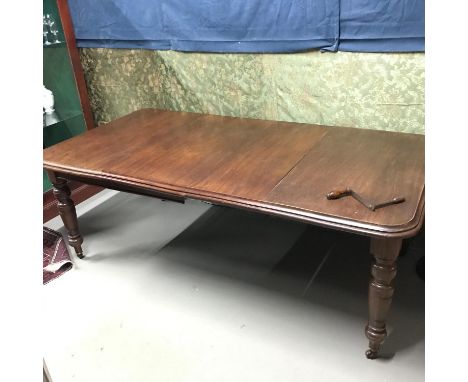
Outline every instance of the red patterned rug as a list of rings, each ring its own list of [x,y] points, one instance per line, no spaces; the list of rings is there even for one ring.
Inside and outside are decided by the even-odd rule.
[[[72,268],[73,265],[70,259],[68,251],[62,235],[58,232],[43,226],[43,284],[46,284],[52,280],[60,276],[67,271]]]

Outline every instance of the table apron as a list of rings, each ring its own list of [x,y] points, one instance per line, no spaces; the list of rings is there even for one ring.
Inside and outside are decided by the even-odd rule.
[[[327,220],[313,217],[309,217],[296,213],[290,208],[276,209],[260,202],[256,203],[247,201],[239,201],[213,196],[192,194],[181,191],[171,190],[167,192],[156,190],[150,186],[133,184],[129,181],[114,179],[107,179],[98,175],[77,174],[54,169],[45,169],[59,178],[78,181],[87,184],[101,186],[110,189],[146,196],[154,197],[163,200],[171,201],[184,204],[186,199],[190,199],[197,200],[211,204],[237,208],[249,211],[260,212],[269,215],[319,226],[326,228],[357,234],[362,236],[380,238],[400,238],[400,239],[412,237],[418,233],[424,221],[424,197],[419,207],[422,211],[420,221],[417,222],[416,226],[406,230],[401,230],[393,232],[390,230],[384,230],[380,231],[369,227],[365,225],[354,226],[342,223],[337,219],[331,219]]]

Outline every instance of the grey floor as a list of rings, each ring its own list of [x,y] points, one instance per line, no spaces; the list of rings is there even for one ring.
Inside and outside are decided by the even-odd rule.
[[[370,262],[367,239],[338,233],[284,220],[191,201],[183,205],[140,196],[105,191],[78,206],[79,221],[84,239],[85,260],[73,259],[75,265],[72,270],[43,287],[43,304],[50,316],[50,329],[44,339],[44,356],[53,381],[299,381],[424,381],[424,284],[415,273],[415,265],[422,253],[422,238],[414,240],[407,254],[399,259],[396,292],[389,321],[389,337],[384,346],[382,359],[370,361],[363,356],[367,343],[363,332],[367,316],[367,286]],[[65,232],[57,217],[45,225]]]

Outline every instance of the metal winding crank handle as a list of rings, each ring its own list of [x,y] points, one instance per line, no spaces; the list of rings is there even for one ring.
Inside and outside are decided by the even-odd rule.
[[[326,196],[328,200],[334,200],[342,198],[342,197],[351,196],[362,204],[367,208],[372,211],[374,211],[379,208],[385,207],[390,205],[397,204],[401,203],[405,201],[405,197],[394,198],[390,200],[384,202],[378,203],[373,203],[364,199],[364,198],[355,192],[350,188],[343,190],[334,190],[328,193]]]
[[[336,190],[332,191],[327,194],[327,199],[329,200],[333,200],[338,199],[342,197],[351,195],[351,190],[349,189],[345,189],[347,190]]]

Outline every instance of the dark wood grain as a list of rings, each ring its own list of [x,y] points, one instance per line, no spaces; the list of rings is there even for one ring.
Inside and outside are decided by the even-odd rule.
[[[422,225],[424,214],[424,137],[419,135],[216,116],[145,109],[119,119],[99,129],[95,129],[44,150],[44,165],[53,184],[61,215],[69,234],[69,241],[80,256],[82,239],[79,233],[75,210],[64,180],[73,180],[105,187],[182,202],[188,197],[218,204],[252,210],[372,237],[370,250],[376,259],[371,269],[372,279],[369,285],[369,319],[366,331],[369,342],[368,358],[376,358],[380,347],[386,336],[386,322],[393,294],[393,279],[396,273],[395,261],[401,248],[402,239],[416,234]],[[404,198],[404,202],[375,209],[371,208],[397,198]],[[329,194],[335,190],[349,190],[341,193]],[[339,198],[345,194],[352,194],[353,198]]]
[[[102,186],[95,186],[78,182],[73,181],[68,183],[71,193],[70,197],[74,202],[75,206],[87,199],[96,194],[104,189]],[[47,222],[53,218],[59,215],[57,204],[57,200],[53,194],[53,188],[43,193],[43,223]]]
[[[96,129],[44,150],[44,166],[49,170],[95,184],[112,184],[114,189],[141,188],[181,198],[194,198],[220,204],[253,210],[332,228],[378,237],[408,237],[417,233],[423,221],[424,209],[424,137],[419,135],[238,118],[144,109],[114,121],[100,129]],[[329,191],[351,187],[364,197],[378,202],[404,196],[406,202],[370,211],[352,198],[327,200],[326,195]]]
[[[291,172],[269,195],[269,201],[291,207],[327,215],[335,218],[349,220],[348,224],[363,226],[372,226],[382,232],[395,232],[408,230],[421,224],[421,215],[420,206],[424,199],[424,137],[420,135],[347,128],[329,127],[324,138]],[[405,202],[373,211],[365,208],[357,201],[350,198],[328,200],[323,196],[333,190],[350,188],[366,199],[378,203],[401,197],[405,197]]]
[[[67,184],[67,180],[56,176],[53,172],[48,172],[49,179],[53,185],[53,193],[57,200],[57,206],[61,217],[68,234],[68,242],[75,250],[78,257],[83,258],[83,251],[81,246],[83,239],[79,231],[77,216],[75,206],[73,200],[70,198],[71,192]]]
[[[365,330],[366,335],[369,340],[369,348],[366,353],[367,358],[372,359],[377,358],[379,349],[387,335],[386,324],[388,314],[391,304],[394,291],[393,280],[396,275],[396,260],[401,249],[402,243],[402,239],[383,239],[373,238],[371,241],[370,251],[374,257],[374,262],[371,268],[371,273],[372,277],[369,286],[369,320]]]

